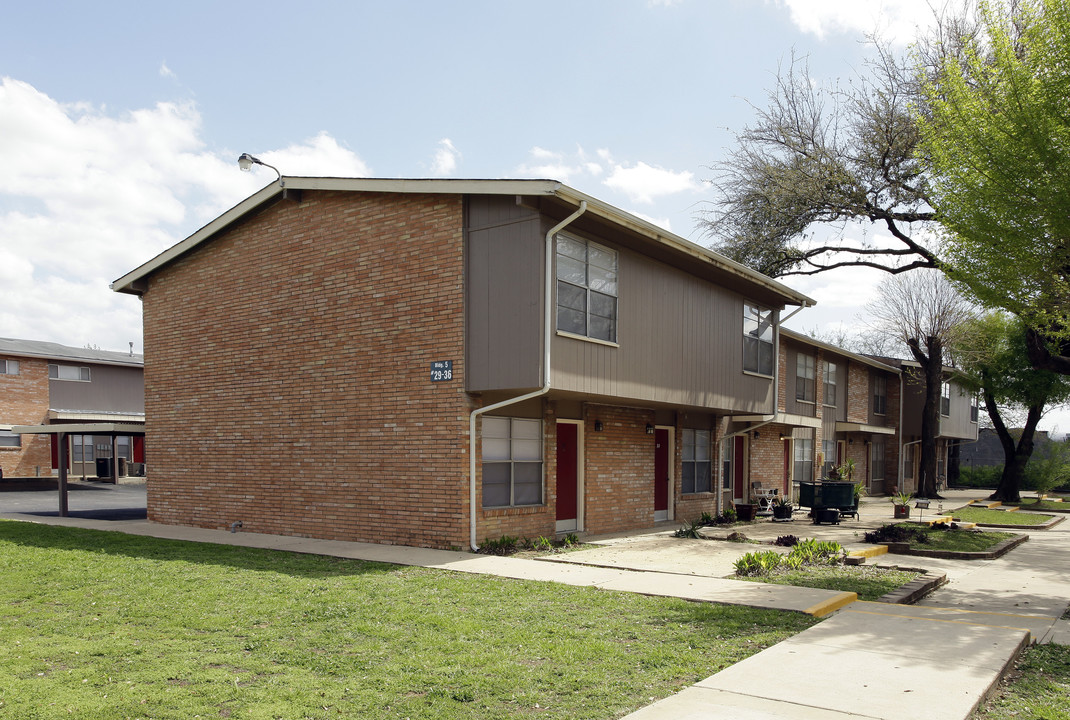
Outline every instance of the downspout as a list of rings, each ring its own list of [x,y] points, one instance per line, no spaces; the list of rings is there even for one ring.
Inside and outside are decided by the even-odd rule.
[[[905,383],[902,368],[900,368],[899,376],[900,380],[900,384],[899,401],[900,401],[898,426],[897,430],[899,446],[898,453],[898,465],[897,490],[901,490],[903,486],[904,474],[904,457],[905,447],[911,443],[904,443],[903,420],[903,409],[905,402]]]
[[[723,469],[724,441],[729,440],[778,421],[779,411],[779,341],[780,337],[779,328],[784,322],[809,305],[804,301],[800,306],[786,317],[778,321],[774,350],[774,373],[773,377],[774,405],[772,418],[734,433],[728,434],[722,437],[719,444],[718,463]],[[718,489],[716,501],[716,511],[718,515],[723,514],[724,506],[724,491],[722,478],[722,486]]]
[[[542,387],[535,391],[473,410],[470,414],[469,433],[469,445],[470,465],[469,469],[470,487],[470,546],[473,551],[478,551],[476,505],[477,498],[476,477],[476,452],[477,446],[476,425],[477,417],[485,413],[544,395],[549,391],[551,378],[550,370],[553,317],[552,293],[553,289],[553,263],[554,253],[553,236],[580,217],[587,210],[587,201],[581,201],[577,210],[548,231],[545,236],[544,279],[543,302],[544,306],[543,329],[543,380]]]

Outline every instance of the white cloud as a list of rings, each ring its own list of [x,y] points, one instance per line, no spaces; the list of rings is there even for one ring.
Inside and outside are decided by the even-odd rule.
[[[929,0],[774,0],[776,5],[788,8],[792,22],[802,31],[823,38],[831,34],[863,35],[876,33],[885,40],[902,45],[908,44],[917,37],[918,28],[932,25],[934,17],[933,6]]]
[[[166,78],[177,79],[176,75],[169,67],[166,62],[162,62],[159,71],[159,75]]]
[[[161,103],[116,115],[86,103],[61,104],[25,82],[0,77],[0,211],[0,283],[5,301],[0,309],[0,336],[50,340],[76,346],[92,345],[125,351],[128,340],[141,347],[140,305],[136,298],[111,292],[108,283],[135,268],[275,178],[267,168],[241,174],[236,165],[237,152],[218,153],[205,148],[199,111],[192,103]],[[264,152],[258,156],[287,174],[360,176],[370,174],[362,159],[324,132],[306,141],[280,150]]]
[[[431,171],[434,176],[447,176],[453,174],[456,170],[461,154],[453,144],[449,138],[443,138],[439,143],[433,157]]]
[[[645,204],[653,203],[657,197],[679,193],[700,190],[701,186],[690,171],[673,171],[649,165],[641,161],[630,167],[615,165],[603,184],[626,195],[633,201]]]

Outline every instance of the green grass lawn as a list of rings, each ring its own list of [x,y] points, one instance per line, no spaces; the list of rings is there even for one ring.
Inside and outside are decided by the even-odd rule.
[[[799,570],[777,571],[773,574],[762,576],[732,576],[734,579],[824,589],[857,593],[860,600],[875,600],[919,577],[922,573],[871,566],[827,566],[811,565]]]
[[[970,522],[1006,525],[1033,526],[1042,524],[1050,520],[1054,516],[1042,514],[995,510],[984,508],[967,506],[944,513],[964,522]]]
[[[1017,503],[1009,502],[1004,502],[1004,505],[1017,506],[1023,510],[1032,511],[1038,510],[1070,512],[1070,503],[1063,501],[1055,501],[1045,500],[1038,503],[1031,499],[1024,499]]]
[[[1030,647],[1024,651],[1014,671],[1008,675],[990,700],[972,716],[972,720],[1009,720],[1013,719],[1070,720],[1070,703],[1066,702],[1070,694],[1070,646],[1049,644]]]
[[[614,718],[644,706],[815,623],[799,614],[718,606],[573,587],[271,551],[164,540],[0,520],[0,717],[105,719],[128,718],[491,718],[535,716],[547,718]]]

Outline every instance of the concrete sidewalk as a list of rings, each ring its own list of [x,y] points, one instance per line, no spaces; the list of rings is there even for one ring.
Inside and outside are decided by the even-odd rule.
[[[813,628],[722,671],[681,692],[627,716],[631,720],[760,720],[776,718],[828,719],[853,717],[912,720],[921,715],[949,720],[965,719],[986,695],[1025,645],[1034,640],[1070,642],[1070,623],[1059,619],[1070,595],[1070,533],[1061,526],[1040,534],[1000,560],[973,562],[888,557],[911,567],[933,567],[948,573],[951,582],[917,607],[855,601],[854,594],[738,581],[722,577],[730,559],[755,546],[699,541],[666,541],[664,532],[605,541],[602,549],[569,554],[566,562],[475,555],[469,553],[159,525],[142,521],[107,521],[4,513],[0,517],[172,539],[274,549],[574,585],[686,599],[802,612],[828,618]],[[826,530],[798,523],[791,531],[803,536],[839,535],[842,540],[859,542],[859,525]],[[747,533],[784,533],[786,529],[754,526]]]

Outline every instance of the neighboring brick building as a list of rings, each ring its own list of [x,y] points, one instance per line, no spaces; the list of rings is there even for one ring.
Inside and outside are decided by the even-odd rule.
[[[870,494],[882,494],[895,482],[898,453],[899,371],[894,367],[782,328],[779,335],[778,405],[776,415],[745,418],[749,423],[723,455],[725,491],[731,490],[731,499],[736,502],[751,501],[753,483],[761,482],[763,488],[785,493],[794,492],[799,482],[808,482],[824,478],[831,467],[853,459],[856,481],[864,481]]]
[[[70,347],[48,342],[0,338],[0,465],[6,478],[51,476],[57,467],[58,452],[48,433],[20,434],[15,428],[33,426],[84,428],[94,423],[143,425],[144,418],[143,361],[141,355]],[[132,463],[144,464],[142,439],[134,435],[93,434],[88,430],[71,436],[68,469],[74,475],[96,477],[96,458],[123,458]]]
[[[148,482],[148,516],[155,522],[224,528],[239,520],[248,531],[439,547],[461,547],[503,534],[533,537],[569,532],[601,533],[648,527],[660,519],[689,519],[719,509],[717,458],[726,433],[740,433],[774,410],[778,313],[786,306],[813,303],[789,288],[575,190],[551,181],[373,180],[286,177],[260,191],[182,242],[114,283],[113,289],[143,297],[147,426],[152,469]]]

